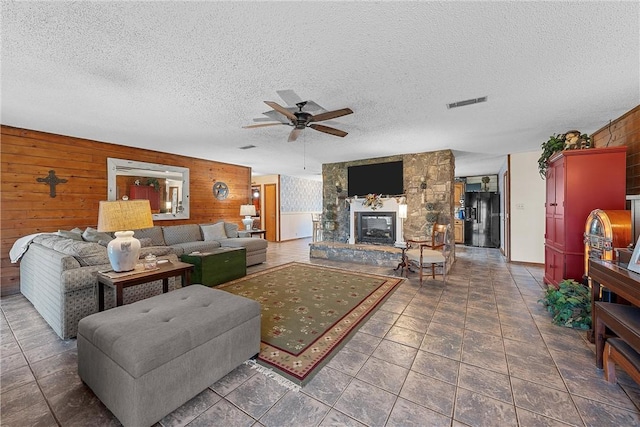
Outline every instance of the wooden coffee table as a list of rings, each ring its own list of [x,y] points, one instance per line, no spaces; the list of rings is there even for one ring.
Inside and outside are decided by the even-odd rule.
[[[182,285],[185,286],[190,283],[190,275],[193,265],[178,261],[158,264],[158,269],[149,271],[143,270],[126,273],[110,273],[115,277],[111,277],[105,273],[99,272],[97,276],[98,280],[98,311],[104,311],[104,286],[106,285],[116,289],[116,306],[123,306],[123,289],[129,287],[163,279],[163,293],[168,292],[168,279],[171,277],[182,276]]]

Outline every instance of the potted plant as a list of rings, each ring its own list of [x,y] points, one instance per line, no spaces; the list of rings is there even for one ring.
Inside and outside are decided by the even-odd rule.
[[[590,148],[591,141],[589,136],[586,134],[580,134],[580,131],[576,130],[572,130],[564,134],[551,135],[548,140],[541,145],[542,151],[540,158],[538,160],[539,172],[542,178],[545,179],[549,158],[557,152],[567,149],[577,149]]]
[[[149,186],[153,186],[156,191],[159,191],[160,187],[160,184],[157,178],[150,177],[152,178],[147,178],[147,185]]]
[[[591,314],[591,297],[589,289],[581,284],[572,279],[565,279],[560,282],[557,288],[550,284],[545,292],[544,298],[539,300],[553,316],[552,322],[557,325],[580,329],[589,329],[592,323]]]

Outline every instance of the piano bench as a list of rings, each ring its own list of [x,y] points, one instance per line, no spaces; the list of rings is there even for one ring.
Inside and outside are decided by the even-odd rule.
[[[630,346],[626,342],[619,338],[608,338],[605,343],[603,358],[603,364],[605,380],[610,383],[617,383],[616,372],[616,364],[623,370],[638,384],[640,384],[640,355]]]

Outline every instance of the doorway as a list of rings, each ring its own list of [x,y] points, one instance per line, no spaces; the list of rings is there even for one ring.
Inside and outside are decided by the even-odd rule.
[[[277,213],[277,190],[276,184],[265,184],[264,187],[264,226],[266,231],[265,236],[266,240],[273,242],[278,242]]]

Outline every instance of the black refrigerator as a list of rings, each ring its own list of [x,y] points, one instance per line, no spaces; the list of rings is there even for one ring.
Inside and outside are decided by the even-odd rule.
[[[471,246],[497,248],[500,247],[500,199],[499,194],[492,192],[466,192],[465,197],[464,212],[465,216],[464,223],[464,229],[465,245]]]

